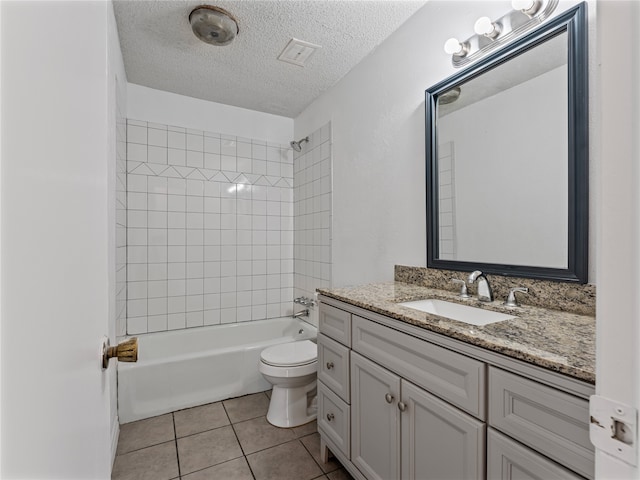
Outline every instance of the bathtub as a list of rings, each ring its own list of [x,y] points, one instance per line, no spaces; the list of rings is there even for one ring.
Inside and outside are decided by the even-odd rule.
[[[286,342],[316,338],[318,332],[314,326],[298,319],[288,318],[277,318],[248,322],[147,334],[139,336],[138,363],[118,363],[118,409],[120,423],[126,423],[186,408],[243,395],[268,390],[270,385],[257,369],[261,351],[268,346]]]

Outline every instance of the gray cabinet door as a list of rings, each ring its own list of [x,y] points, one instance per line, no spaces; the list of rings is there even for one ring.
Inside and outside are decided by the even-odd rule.
[[[402,398],[401,432],[402,460],[401,464],[402,480],[480,480],[484,478],[485,442],[485,424],[410,383],[402,379]]]
[[[490,428],[487,435],[487,480],[548,480],[552,479],[565,480],[581,480],[581,477],[528,448]]]
[[[351,356],[351,437],[352,441],[351,460],[362,473],[370,480],[395,480],[400,478],[399,454],[400,450],[400,411],[397,406],[400,392],[400,378],[394,374],[352,351]]]
[[[594,448],[589,439],[589,408],[588,401],[506,371],[491,367],[489,377],[489,424],[504,433],[588,478],[594,478]]]

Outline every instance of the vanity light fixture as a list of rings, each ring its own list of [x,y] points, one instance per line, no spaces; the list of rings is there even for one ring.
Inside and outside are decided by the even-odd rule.
[[[452,63],[454,67],[461,67],[494,49],[510,41],[525,32],[541,23],[548,18],[558,5],[559,0],[512,0],[513,9],[495,21],[486,16],[478,19],[475,23],[474,28],[475,34],[464,41],[460,41],[455,38],[451,38],[446,41],[444,47],[445,52],[452,56]]]

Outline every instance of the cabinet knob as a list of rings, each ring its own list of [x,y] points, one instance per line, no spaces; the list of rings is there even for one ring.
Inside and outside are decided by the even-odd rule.
[[[335,417],[336,416],[332,413],[327,413],[327,416],[326,414],[327,421],[331,422]]]
[[[326,368],[329,370],[333,369],[334,365],[334,363],[330,361],[326,363]]]
[[[402,402],[398,402],[398,407],[401,412],[407,411],[406,410],[407,407],[406,404]]]
[[[385,396],[385,399],[387,403],[391,404],[393,402],[394,398],[394,397],[391,393],[387,393]]]

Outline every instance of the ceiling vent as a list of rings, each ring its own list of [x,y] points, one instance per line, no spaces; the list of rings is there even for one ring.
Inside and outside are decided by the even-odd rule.
[[[292,38],[278,57],[278,60],[303,67],[307,61],[317,49],[321,49],[321,46],[293,38]]]

